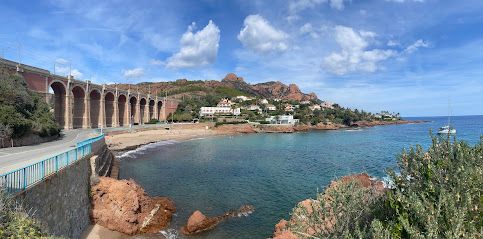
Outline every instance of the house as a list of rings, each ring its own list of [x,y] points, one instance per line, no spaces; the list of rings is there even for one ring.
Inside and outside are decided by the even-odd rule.
[[[280,102],[282,100],[278,98],[274,98],[276,99],[272,99],[276,102]]]
[[[333,105],[334,103],[326,101],[323,101],[321,105],[319,105],[323,108],[334,109]]]
[[[259,103],[265,105],[269,104],[268,100],[266,99],[262,99],[258,102],[261,102]]]
[[[293,105],[289,104],[285,105],[284,111],[289,112],[293,112],[295,108]]]
[[[297,124],[299,121],[299,119],[295,119],[294,120],[293,115],[279,115],[275,116],[271,116],[265,120],[271,124],[278,124],[293,125]]]
[[[305,105],[307,105],[311,103],[310,101],[306,100],[305,101],[301,101],[300,104]]]
[[[230,107],[201,107],[200,110],[200,117],[212,116],[217,115],[233,115],[237,116],[240,115],[240,108],[237,108],[233,109]]]
[[[277,110],[276,106],[272,105],[273,104],[268,104],[266,107],[267,110],[270,111],[276,111]]]
[[[310,105],[309,108],[311,111],[320,110],[321,110],[322,107],[319,105]]]
[[[229,99],[225,98],[224,98],[222,99],[221,99],[217,105],[217,107],[231,107],[232,103],[233,104]]]
[[[244,95],[240,96],[236,96],[235,99],[242,102],[250,100],[252,100],[252,99],[246,96],[242,96]]]
[[[257,105],[251,105],[247,107],[247,110],[254,111],[261,111],[261,107]]]

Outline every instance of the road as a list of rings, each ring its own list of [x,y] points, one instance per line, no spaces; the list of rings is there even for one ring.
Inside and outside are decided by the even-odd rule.
[[[73,130],[63,131],[62,136],[59,140],[49,142],[36,145],[0,149],[0,174],[12,171],[35,163],[56,155],[73,148],[79,142],[98,135],[97,131],[90,129],[79,129],[77,130]]]

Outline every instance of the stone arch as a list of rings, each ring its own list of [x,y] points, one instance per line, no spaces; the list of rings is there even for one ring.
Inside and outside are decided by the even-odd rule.
[[[105,111],[106,127],[112,127],[115,119],[114,118],[114,101],[115,97],[113,93],[111,92],[107,92],[104,97]]]
[[[90,92],[89,96],[90,102],[90,124],[91,128],[97,128],[102,124],[102,120],[100,112],[101,112],[101,94],[99,90],[95,89]]]
[[[145,98],[141,98],[139,103],[140,111],[139,109],[140,115],[140,122],[141,124],[146,122],[146,120],[144,116],[145,116],[145,109],[147,102]]]
[[[146,120],[150,121],[152,119],[154,119],[155,102],[154,100],[150,100],[149,103],[149,119]]]
[[[73,100],[72,105],[73,105],[72,109],[73,115],[72,113],[73,123],[72,125],[74,129],[76,128],[80,128],[84,127],[85,111],[85,89],[80,86],[74,86],[72,89]]]
[[[158,101],[157,106],[157,110],[156,108],[157,112],[157,120],[161,121],[161,114],[163,113],[162,110],[163,103],[162,101]]]
[[[54,110],[54,114],[56,122],[62,127],[66,126],[65,125],[65,120],[66,98],[66,88],[64,84],[59,81],[55,81],[50,84],[50,88],[53,92],[52,91],[53,94],[51,99],[51,103],[52,107]]]
[[[125,120],[126,112],[126,103],[127,99],[125,95],[121,94],[118,97],[118,110],[119,122],[119,126],[123,126],[127,125],[126,118]]]
[[[138,118],[136,113],[137,105],[137,98],[133,96],[130,99],[130,109],[131,115],[129,115],[129,121],[133,124],[135,123],[139,123]]]

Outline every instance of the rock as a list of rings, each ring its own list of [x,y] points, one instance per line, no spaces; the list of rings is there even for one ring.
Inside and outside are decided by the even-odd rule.
[[[215,227],[221,222],[226,219],[234,217],[247,216],[254,211],[254,207],[250,205],[245,205],[236,210],[231,210],[222,215],[214,217],[207,217],[202,213],[198,210],[193,213],[189,218],[186,225],[181,228],[181,232],[186,235],[190,235],[213,229]]]
[[[225,81],[231,82],[235,82],[239,81],[244,82],[244,79],[242,77],[238,77],[237,75],[233,73],[230,73],[226,75],[222,80],[222,82]]]
[[[104,177],[99,177],[99,183],[91,188],[92,199],[92,220],[96,223],[109,229],[131,235],[138,233],[156,232],[167,227],[171,220],[172,215],[175,211],[174,203],[170,199],[163,197],[157,197],[151,198],[145,193],[144,189],[132,180],[120,180]]]
[[[189,218],[187,224],[183,227],[181,228],[181,232],[186,235],[196,234],[204,231],[213,229],[220,221],[222,219],[216,218],[218,217],[209,218],[207,217],[199,211],[197,209]]]

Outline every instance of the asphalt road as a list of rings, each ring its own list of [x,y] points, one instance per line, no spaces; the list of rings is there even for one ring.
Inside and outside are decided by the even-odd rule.
[[[73,148],[79,142],[98,135],[97,131],[90,129],[81,129],[75,130],[63,131],[63,135],[60,139],[53,141],[36,145],[19,147],[0,149],[0,174],[6,173],[32,164],[38,162],[66,151]]]

